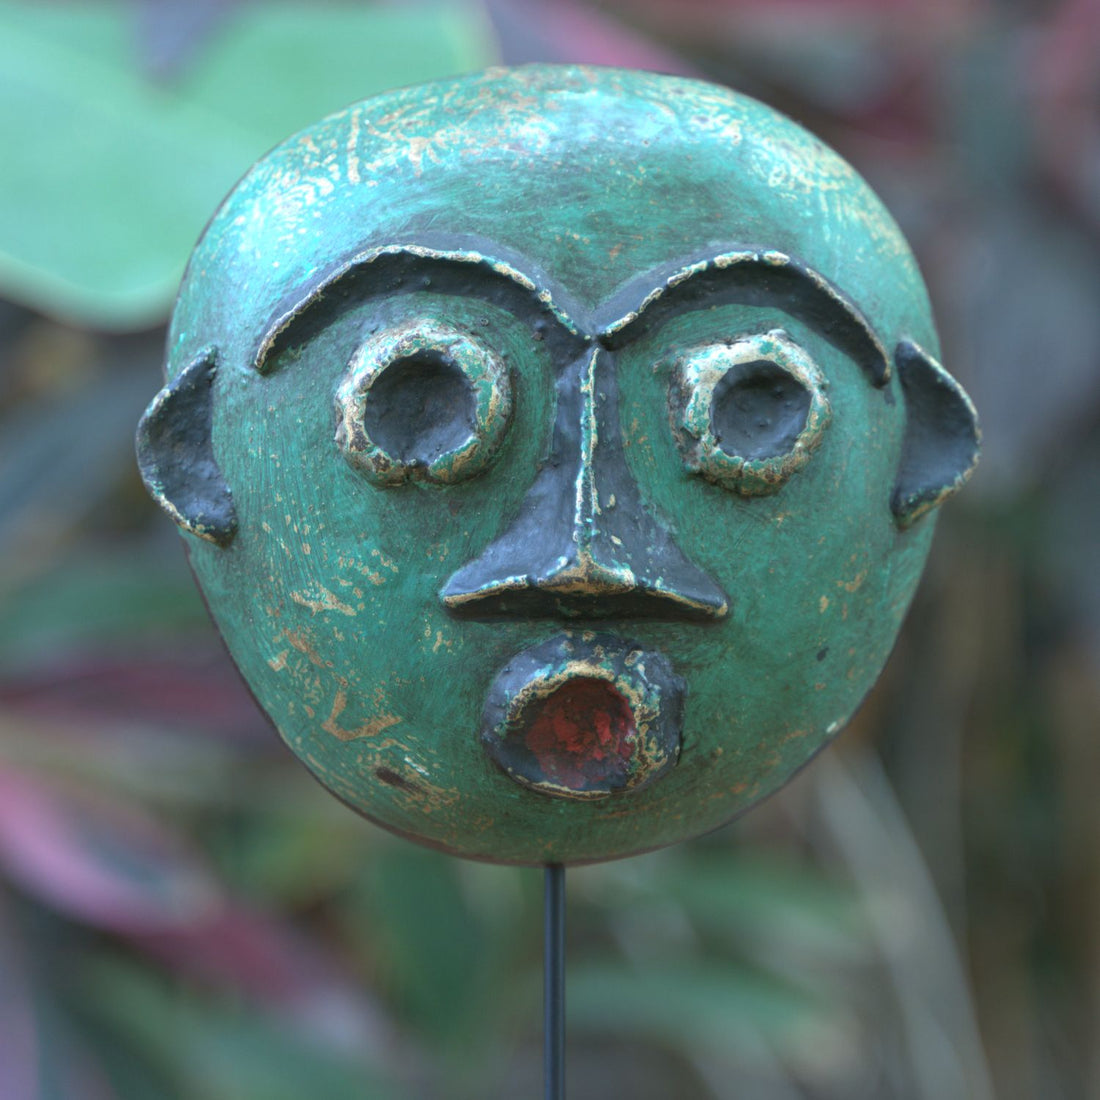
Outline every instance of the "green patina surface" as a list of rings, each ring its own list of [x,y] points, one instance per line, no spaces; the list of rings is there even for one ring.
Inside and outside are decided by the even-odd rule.
[[[778,788],[844,725],[883,667],[915,588],[932,537],[932,516],[902,529],[889,508],[905,437],[906,399],[895,370],[883,387],[820,330],[775,303],[734,302],[683,309],[607,358],[617,391],[622,450],[642,502],[669,529],[686,558],[716,581],[728,599],[727,613],[699,621],[659,615],[578,619],[512,615],[489,621],[455,617],[439,598],[448,578],[502,533],[517,514],[548,453],[556,406],[553,344],[502,305],[435,289],[426,279],[338,303],[327,322],[256,370],[257,348],[280,302],[307,294],[334,261],[374,248],[430,244],[440,233],[565,291],[564,313],[593,311],[643,272],[738,244],[794,255],[858,306],[888,354],[904,338],[934,353],[937,345],[926,294],[910,252],[891,218],[854,170],[804,130],[758,102],[700,82],[608,70],[534,68],[484,74],[391,93],[353,106],[288,140],[253,168],[217,213],[193,255],[170,332],[169,380],[206,348],[216,348],[212,449],[237,509],[238,531],[225,547],[185,534],[196,574],[241,672],[293,751],[341,799],[386,827],[465,856],[529,863],[612,858],[674,842],[715,827]],[[480,742],[481,715],[490,683],[515,654],[556,634],[598,628],[665,655],[686,686],[679,762],[651,785],[595,799],[555,799],[512,780],[488,758]],[[491,348],[510,373],[510,416],[481,472],[446,484],[440,476],[379,485],[349,462],[334,440],[334,397],[365,341],[424,322],[457,327]],[[830,422],[777,491],[750,498],[690,470],[679,448],[669,405],[678,364],[690,350],[777,330],[800,349],[824,379]],[[595,484],[595,513],[617,506]]]

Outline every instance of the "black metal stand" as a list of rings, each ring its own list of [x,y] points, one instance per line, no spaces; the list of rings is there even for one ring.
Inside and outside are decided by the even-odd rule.
[[[549,864],[545,870],[544,975],[544,1060],[545,1100],[565,1100],[565,868],[558,864]]]

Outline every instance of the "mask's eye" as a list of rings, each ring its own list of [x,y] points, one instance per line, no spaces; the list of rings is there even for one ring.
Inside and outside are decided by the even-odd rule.
[[[466,330],[441,322],[420,320],[374,335],[357,349],[335,394],[337,425],[335,438],[346,459],[377,485],[396,485],[412,478],[447,484],[474,476],[490,462],[509,424],[512,407],[509,373],[501,357]]]
[[[734,342],[703,345],[690,350],[675,363],[670,395],[670,413],[673,432],[687,468],[722,486],[747,496],[765,495],[776,491],[791,475],[804,466],[820,441],[831,414],[824,391],[827,382],[809,355],[780,330],[747,336]]]

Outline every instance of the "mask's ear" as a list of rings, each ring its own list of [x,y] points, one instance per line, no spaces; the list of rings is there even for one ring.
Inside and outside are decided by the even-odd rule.
[[[967,394],[934,358],[913,342],[906,340],[896,345],[895,360],[905,397],[906,429],[900,465],[890,507],[899,526],[905,528],[939,505],[964,484],[977,462],[980,442],[977,414]]]
[[[136,447],[138,463],[145,485],[156,501],[182,529],[224,547],[236,534],[237,519],[230,491],[213,456],[211,438],[213,382],[216,363],[215,349],[209,348],[196,357],[175,380],[164,387],[149,405],[137,428]]]

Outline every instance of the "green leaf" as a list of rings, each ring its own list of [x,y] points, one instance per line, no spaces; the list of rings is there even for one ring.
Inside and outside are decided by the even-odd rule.
[[[134,639],[165,642],[185,637],[209,637],[211,630],[208,616],[186,566],[182,550],[166,540],[163,544],[130,545],[111,554],[86,551],[61,558],[58,563],[20,586],[6,584],[0,576],[0,615],[6,626],[0,641],[0,673],[10,666],[25,667],[36,659],[56,659],[57,655],[83,648],[102,652],[114,645],[135,648]]]
[[[132,52],[131,7],[118,3],[32,5],[0,2],[0,136],[9,154],[0,159],[0,294],[79,323],[111,329],[139,328],[161,321],[167,313],[189,251],[218,201],[252,162],[274,144],[328,112],[394,85],[419,82],[482,66],[492,59],[486,21],[477,8],[448,5],[395,7],[289,4],[241,5],[232,12],[182,78],[167,86],[144,76]]]
[[[857,897],[852,887],[788,856],[747,854],[720,849],[712,853],[691,844],[674,854],[658,853],[601,869],[599,875],[582,870],[573,873],[573,887],[610,912],[628,909],[640,928],[647,913],[662,914],[672,906],[696,929],[733,944],[757,950],[768,946],[778,958],[811,956],[819,962],[849,961],[866,955],[866,928]]]
[[[490,941],[464,898],[454,859],[404,844],[380,848],[368,869],[360,898],[366,927],[358,929],[375,953],[379,979],[398,1012],[422,1032],[441,1039],[457,1039],[477,1030],[479,1015],[478,1001],[485,995],[485,978],[492,965]]]
[[[159,1070],[166,1084],[174,1084],[179,1095],[187,1100],[297,1100],[307,1097],[323,1097],[327,1100],[362,1100],[364,1096],[385,1100],[398,1095],[379,1072],[361,1061],[311,1039],[308,1027],[193,997],[132,965],[105,956],[83,964],[83,993],[103,1022]]]
[[[749,937],[758,942],[788,943],[801,954],[812,954],[823,960],[837,956],[852,958],[865,954],[866,930],[854,891],[846,884],[827,878],[819,870],[783,858],[755,856],[738,856],[721,858],[689,858],[676,862],[661,884],[677,900],[699,927],[722,931],[736,938]]]
[[[670,967],[654,957],[638,970],[594,963],[572,969],[568,978],[568,1024],[573,1034],[606,1035],[657,1043],[682,1053],[705,1052],[750,1059],[765,1049],[795,1054],[817,1043],[831,1043],[844,1034],[845,1016],[779,982],[743,968],[697,964]]]

